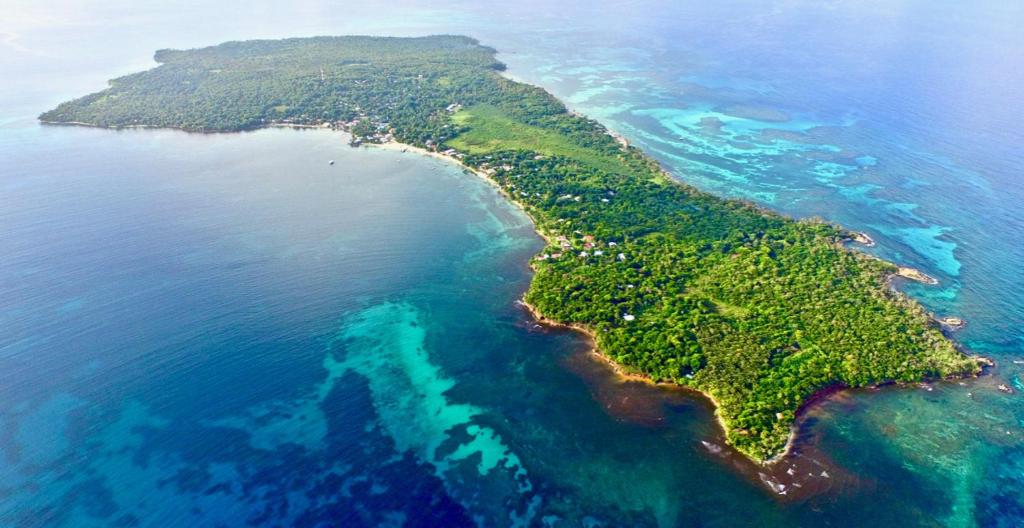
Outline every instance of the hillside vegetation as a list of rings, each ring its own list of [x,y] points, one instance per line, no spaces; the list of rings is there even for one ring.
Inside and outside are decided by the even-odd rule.
[[[858,387],[892,381],[906,382],[977,373],[979,364],[957,351],[918,304],[890,290],[884,282],[895,266],[843,248],[843,231],[823,223],[793,221],[740,202],[717,198],[666,178],[657,164],[638,150],[621,144],[598,123],[571,113],[546,91],[504,78],[493,50],[465,37],[439,36],[413,39],[341,37],[235,42],[194,50],[157,52],[158,68],[113,80],[107,90],[62,104],[40,118],[50,122],[79,122],[105,126],[161,126],[196,131],[235,131],[279,123],[324,124],[347,129],[363,142],[394,140],[458,156],[465,165],[486,174],[529,213],[550,245],[534,260],[535,276],[525,298],[548,319],[585,326],[595,334],[599,350],[630,371],[695,388],[715,398],[730,444],[761,461],[781,452],[801,405],[816,392],[831,386]]]

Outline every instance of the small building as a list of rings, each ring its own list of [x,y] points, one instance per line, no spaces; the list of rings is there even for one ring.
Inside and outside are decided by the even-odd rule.
[[[633,321],[635,320],[635,316],[627,313],[622,316],[624,320],[628,322]]]

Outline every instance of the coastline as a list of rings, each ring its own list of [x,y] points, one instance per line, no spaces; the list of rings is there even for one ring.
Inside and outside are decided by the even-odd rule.
[[[658,387],[669,387],[683,390],[701,397],[709,401],[713,405],[715,418],[724,435],[728,434],[729,428],[720,415],[720,404],[712,395],[695,388],[670,382],[657,382],[647,375],[640,373],[629,372],[625,368],[603,353],[597,345],[597,335],[593,330],[586,326],[575,323],[565,323],[547,318],[535,307],[522,299],[515,301],[523,308],[540,324],[547,327],[574,331],[584,335],[590,342],[589,354],[609,368],[619,382],[637,382]],[[780,454],[764,461],[757,460],[727,444],[729,448],[737,452],[750,461],[762,466],[770,466],[792,451],[792,445],[796,436],[796,426],[791,429],[785,448]]]
[[[332,129],[328,123],[317,124],[282,123],[278,122],[265,123],[256,127],[233,130],[199,130],[167,125],[149,125],[141,124],[116,126],[112,125],[106,125],[77,121],[54,121],[42,119],[38,119],[39,124],[50,126],[72,126],[113,130],[158,129],[175,130],[188,133],[201,134],[236,133],[250,132],[266,128],[318,129]]]
[[[525,309],[537,323],[549,327],[574,331],[585,336],[590,343],[590,354],[610,369],[620,381],[644,383],[648,385],[679,388],[708,400],[713,406],[715,419],[726,438],[730,430],[720,413],[721,405],[712,395],[693,387],[666,382],[657,382],[647,375],[627,371],[624,367],[603,353],[597,343],[597,334],[589,327],[575,323],[566,323],[548,318],[535,307],[521,298],[516,302]],[[392,140],[385,143],[364,143],[360,146],[400,152],[410,152],[449,162],[481,179],[527,215],[534,227],[534,232],[549,244],[553,240],[538,228],[536,221],[524,207],[484,172],[469,167],[453,156]],[[809,409],[826,400],[831,396],[849,389],[839,384],[823,389],[810,396],[798,410],[782,450],[768,459],[761,460],[739,450],[727,442],[727,447],[758,466],[770,467],[784,460],[794,451],[803,419]],[[932,285],[938,284],[938,280],[914,268],[896,265],[897,269],[886,279],[889,284],[896,276]],[[864,233],[863,238],[853,237],[853,241],[868,247],[874,246],[876,242]],[[983,364],[992,360],[964,352],[965,356],[974,358]],[[663,168],[662,172],[666,177],[675,179],[672,173]],[[857,253],[873,258],[877,257],[858,251]],[[942,320],[933,316],[934,321],[944,324]],[[887,383],[871,386],[876,389]],[[959,328],[949,324],[953,329]]]
[[[178,130],[186,132],[192,132],[182,127],[146,125],[136,125],[112,126],[78,121],[53,121],[40,119],[38,120],[42,125],[63,126],[74,126],[112,130],[141,129],[167,129]]]
[[[898,268],[894,275],[911,280],[929,285],[938,285],[939,281],[935,278],[928,275],[915,268],[904,266],[898,266]]]
[[[528,210],[488,175],[482,171],[474,169],[464,164],[457,158],[439,152],[428,150],[424,148],[402,143],[393,140],[385,143],[363,143],[359,147],[375,148],[383,150],[412,153],[445,161],[454,164],[465,172],[473,175],[481,179],[494,189],[510,203],[524,213],[529,219],[534,228],[534,232],[549,244],[553,241],[548,235],[537,228],[538,223]],[[336,130],[351,135],[346,131],[338,129]]]
[[[573,323],[565,323],[547,318],[531,305],[520,298],[519,302],[538,323],[550,327],[572,330],[585,336],[591,343],[590,354],[609,367],[619,380],[645,383],[654,386],[679,388],[698,395],[708,400],[714,408],[714,416],[727,439],[729,428],[720,413],[721,405],[712,395],[693,387],[667,382],[656,382],[647,375],[629,372],[621,365],[601,352],[598,346],[596,333],[588,327]],[[399,152],[408,152],[446,161],[483,180],[511,203],[527,215],[534,227],[534,232],[548,244],[552,243],[552,238],[538,228],[538,223],[530,212],[486,173],[467,166],[457,157],[392,140],[383,143],[365,142],[359,146]],[[798,410],[783,448],[770,458],[762,460],[745,453],[726,441],[726,446],[753,464],[763,467],[770,467],[787,458],[794,450],[803,416],[810,407],[847,388],[840,386],[823,389],[810,396]],[[132,129],[172,129],[190,133],[222,133],[219,131],[199,131],[167,126],[135,125],[116,127],[83,122],[54,122],[41,120],[43,124],[52,125],[80,126],[113,130]],[[227,132],[253,131],[265,128],[321,129],[339,132],[351,136],[347,130],[323,124],[266,123],[252,129]],[[897,270],[889,275],[887,283],[897,276],[929,284],[938,284],[937,280],[913,268],[895,265]],[[675,182],[674,174],[662,167],[661,174]],[[969,354],[964,351],[965,356],[984,360],[979,356]],[[861,255],[882,260],[878,257],[857,251]],[[754,208],[778,214],[751,203]],[[884,382],[873,387],[889,384]]]
[[[877,244],[871,236],[864,232],[850,231],[849,234],[850,240],[858,244],[862,245],[866,247],[873,247]]]
[[[597,334],[592,328],[576,323],[566,323],[548,318],[541,313],[538,309],[521,298],[515,302],[525,309],[536,322],[544,326],[574,331],[586,337],[590,344],[589,353],[610,369],[621,382],[638,382],[654,386],[679,388],[708,400],[713,405],[715,420],[726,437],[730,428],[720,414],[721,407],[718,401],[710,394],[695,388],[674,383],[656,381],[644,374],[631,372],[608,356],[602,353],[597,343]],[[548,243],[552,242],[550,237],[537,228],[537,223],[525,208],[485,173],[468,167],[457,158],[434,151],[394,141],[383,143],[365,143],[361,146],[399,152],[410,152],[450,162],[482,179],[527,215],[534,227],[534,232]],[[800,422],[799,416],[803,415],[809,404],[820,400],[817,394],[810,398],[798,413],[798,417],[791,426],[785,445],[779,453],[766,460],[758,460],[727,443],[728,448],[738,453],[748,460],[762,467],[772,466],[786,458],[794,449]],[[670,173],[663,171],[665,175],[671,177]]]

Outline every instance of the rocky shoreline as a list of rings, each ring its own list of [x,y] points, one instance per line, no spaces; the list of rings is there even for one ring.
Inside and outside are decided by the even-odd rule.
[[[914,268],[903,266],[899,266],[895,274],[897,276],[930,285],[936,285],[940,282],[935,278],[930,276]]]

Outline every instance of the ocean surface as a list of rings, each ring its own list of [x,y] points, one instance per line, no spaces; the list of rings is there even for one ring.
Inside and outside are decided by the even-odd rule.
[[[443,0],[428,3],[256,2],[212,8],[195,3],[13,0],[0,23],[0,507],[0,526],[835,526],[1020,526],[1024,524],[1024,104],[1024,4],[997,1],[729,2],[524,2],[495,5]],[[339,132],[282,129],[215,135],[39,126],[34,117],[63,100],[102,88],[106,79],[150,67],[154,49],[205,46],[226,40],[336,34],[464,33],[498,49],[511,77],[539,85],[630,139],[687,182],[721,195],[750,200],[796,217],[820,216],[869,233],[878,243],[867,251],[938,277],[939,286],[902,286],[935,313],[967,319],[955,339],[998,363],[991,375],[977,380],[834,394],[809,409],[794,456],[771,471],[754,467],[724,447],[708,401],[684,392],[618,381],[578,334],[540,328],[516,302],[531,280],[527,262],[541,246],[527,219],[483,182],[442,161],[394,151],[349,148]],[[995,389],[1001,382],[1018,389],[1012,396]]]

